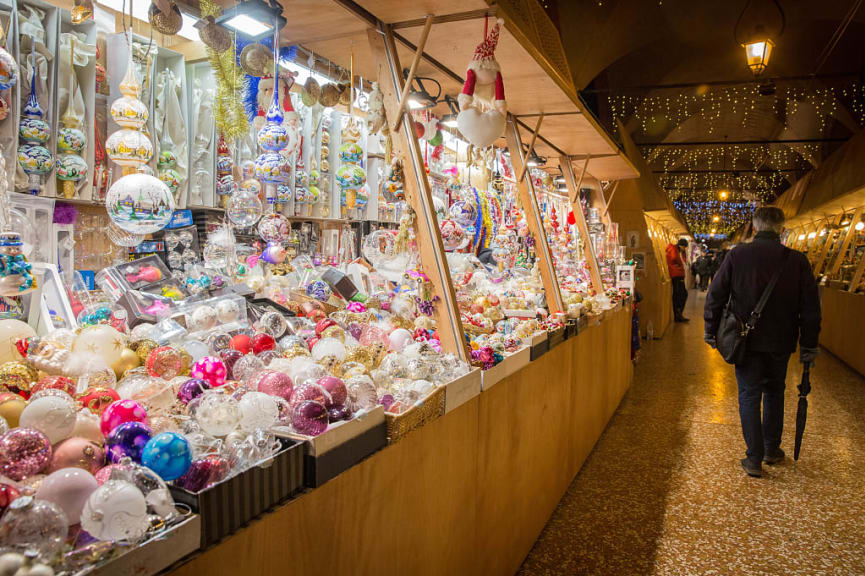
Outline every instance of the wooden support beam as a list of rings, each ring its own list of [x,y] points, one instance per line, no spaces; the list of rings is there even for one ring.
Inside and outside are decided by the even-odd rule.
[[[831,266],[829,269],[828,274],[830,278],[836,276],[840,270],[840,268],[844,261],[846,253],[852,240],[856,236],[855,224],[860,220],[863,211],[863,207],[858,207],[850,220],[850,223],[845,233],[843,241],[840,248],[835,256]]]
[[[865,272],[865,255],[859,261],[852,279],[847,289],[850,293],[856,293],[858,288],[861,283],[863,275]]]
[[[829,231],[828,229],[821,238],[820,232],[826,229],[830,222],[828,218],[825,220],[816,222],[814,231],[816,235],[809,247],[807,255],[809,260],[812,264],[812,266],[816,266],[816,261],[823,247],[820,242],[823,237],[828,241],[827,235]]]
[[[604,294],[604,288],[596,255],[580,200],[579,193],[581,183],[589,161],[588,156],[585,160],[579,183],[576,182],[569,157],[563,156],[559,161],[569,192],[569,196],[571,200],[571,206],[580,236],[585,246],[584,255],[590,274],[592,286],[596,294]]]
[[[814,266],[814,275],[816,276],[820,274],[827,259],[827,257],[832,246],[836,241],[836,237],[840,238],[841,230],[837,228],[838,225],[843,218],[843,213],[830,220],[833,224],[833,228],[827,231],[826,238],[824,242]]]
[[[530,158],[534,149],[534,146],[537,139],[542,122],[544,118],[544,113],[540,113],[530,141],[528,149],[525,154],[526,159]],[[529,167],[527,163],[524,164],[521,172],[516,180],[519,181],[523,180]]]
[[[603,216],[604,214],[605,218],[608,213],[610,206],[616,191],[620,182],[618,179],[614,184],[609,199],[605,201],[605,206]],[[601,190],[601,191],[603,195],[603,190]]]
[[[422,270],[430,279],[433,290],[433,296],[438,298],[433,313],[443,351],[456,354],[466,362],[469,358],[464,333],[436,216],[430,187],[423,164],[423,158],[415,130],[411,123],[403,122],[400,131],[392,134],[393,153],[404,161],[406,201],[415,212],[414,227],[418,242]],[[399,102],[398,97],[403,87],[402,73],[392,30],[385,25],[378,29],[368,29],[368,38],[374,62],[378,71],[378,83],[383,95],[387,118],[393,118],[397,113]]]
[[[424,49],[433,21],[433,15],[427,15],[425,21],[423,29],[409,69],[408,75],[402,88],[397,106],[396,113],[395,123],[390,133],[397,133],[401,127],[402,121],[405,115],[405,108],[412,83],[415,77],[418,66],[424,53]]]
[[[515,174],[524,173],[524,178],[516,181],[521,203],[524,210],[529,231],[535,242],[534,246],[549,311],[552,314],[565,312],[558,282],[552,263],[552,259],[543,225],[530,172],[523,170],[526,160],[523,150],[517,121],[512,115],[508,114],[506,130],[506,140]]]

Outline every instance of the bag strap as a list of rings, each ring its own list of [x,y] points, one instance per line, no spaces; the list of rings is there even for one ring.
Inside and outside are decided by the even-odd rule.
[[[752,313],[750,318],[746,324],[746,331],[753,330],[778,281],[786,263],[789,257],[790,250],[786,250],[780,265],[771,278]]]

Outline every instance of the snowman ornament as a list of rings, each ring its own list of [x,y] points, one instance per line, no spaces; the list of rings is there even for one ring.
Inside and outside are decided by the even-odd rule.
[[[466,79],[461,93],[458,97],[460,112],[457,118],[458,129],[470,143],[479,148],[485,148],[493,144],[504,132],[506,126],[507,104],[505,99],[503,82],[500,65],[495,58],[495,51],[503,21],[499,18],[477,47],[466,71]]]

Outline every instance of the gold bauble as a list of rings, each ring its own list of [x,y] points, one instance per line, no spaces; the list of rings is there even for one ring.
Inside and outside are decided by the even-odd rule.
[[[22,397],[12,393],[4,393],[0,395],[0,415],[7,423],[10,429],[18,426],[21,413],[28,403]]]
[[[182,27],[183,22],[181,13],[177,5],[173,0],[166,3],[168,10],[164,11],[160,10],[156,2],[152,2],[148,11],[148,19],[153,29],[165,35],[174,35],[178,33]]]
[[[321,88],[318,82],[311,75],[304,84],[301,97],[304,105],[310,107],[317,103],[321,94]]]
[[[193,362],[193,358],[191,354],[182,348],[177,348],[181,356],[181,367],[180,376],[185,376],[189,375]]]
[[[285,358],[289,360],[300,356],[306,356],[308,357],[312,355],[308,350],[301,346],[297,345],[298,346],[293,346],[285,350],[282,355]]]
[[[371,370],[374,365],[374,358],[371,349],[365,347],[359,346],[357,347],[349,348],[346,353],[345,362],[356,362],[362,364],[367,370]]]
[[[158,345],[155,341],[148,339],[143,339],[133,343],[130,347],[136,352],[141,364],[145,363],[151,351],[158,347]]]
[[[363,363],[352,361],[346,361],[340,366],[341,374],[336,375],[343,379],[347,379],[356,376],[363,375],[368,373],[368,369]]]
[[[253,43],[244,47],[241,52],[239,60],[241,68],[249,75],[255,77],[263,77],[273,72],[273,58],[271,50],[259,43]]]
[[[331,83],[328,83],[321,88],[319,99],[320,104],[326,108],[336,106],[339,102],[340,96],[340,92],[337,86]]]
[[[119,381],[127,371],[140,366],[141,362],[136,352],[129,348],[124,348],[119,361],[111,366],[111,367]]]
[[[202,42],[217,53],[223,52],[229,49],[233,43],[230,35],[227,30],[218,24],[216,24],[213,16],[206,16],[206,23],[199,31],[199,36]]]
[[[342,362],[333,356],[328,356],[321,359],[318,363],[321,366],[331,374],[336,376],[342,372]]]
[[[28,391],[33,383],[38,379],[38,373],[26,361],[20,360],[3,363],[0,367],[0,385],[8,389],[16,389],[22,391]]]
[[[334,338],[342,342],[345,342],[345,333],[344,329],[337,325],[333,325],[322,331],[321,338]]]
[[[377,368],[379,366],[387,352],[387,348],[384,343],[378,341],[371,344],[368,349],[370,351],[373,364],[373,368]]]

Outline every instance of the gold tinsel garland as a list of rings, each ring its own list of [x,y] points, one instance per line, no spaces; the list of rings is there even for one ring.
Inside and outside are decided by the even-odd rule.
[[[227,141],[233,141],[242,136],[249,130],[249,122],[244,109],[242,95],[246,76],[236,63],[235,56],[236,49],[234,39],[232,39],[231,47],[219,54],[208,46],[207,55],[217,81],[217,92],[215,97],[213,113],[217,131],[222,133]],[[200,9],[202,18],[209,16],[219,16],[223,10],[211,0],[200,0]]]

